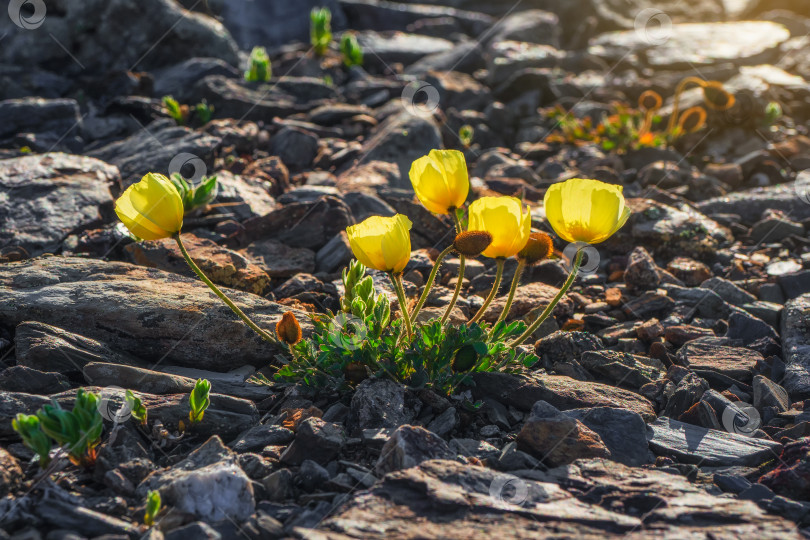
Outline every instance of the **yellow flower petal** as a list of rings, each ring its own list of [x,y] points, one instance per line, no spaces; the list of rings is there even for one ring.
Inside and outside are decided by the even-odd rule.
[[[357,259],[367,267],[389,272],[399,273],[404,269],[410,258],[411,247],[409,231],[412,225],[410,221],[406,216],[398,214],[392,217],[371,216],[360,224],[351,226],[346,229],[352,251]]]
[[[528,206],[524,209],[520,201],[514,197],[482,197],[471,204],[469,210],[469,221],[468,230],[488,231],[492,236],[494,240],[482,254],[487,257],[494,258],[514,256],[523,249],[528,241],[531,230],[531,217]]]
[[[118,216],[133,234],[141,239],[148,240],[170,237],[181,230],[183,219],[183,205],[181,197],[172,183],[163,175],[148,173],[139,182],[128,187],[117,201],[115,209]]]
[[[544,201],[546,216],[551,226],[560,237],[569,242],[585,242],[591,244],[603,242],[615,233],[626,221],[629,216],[629,211],[626,207],[622,187],[595,180],[575,178],[552,186],[547,190]]]
[[[460,152],[455,150],[432,150],[429,154],[418,159],[413,162],[409,174],[414,190],[421,203],[431,212],[439,214],[447,214],[451,208],[457,208],[465,203],[469,190],[469,179],[464,155]]]

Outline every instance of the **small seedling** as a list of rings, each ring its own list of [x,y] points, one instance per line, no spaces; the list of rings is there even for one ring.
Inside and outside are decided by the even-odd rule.
[[[147,420],[147,411],[141,400],[134,395],[131,390],[126,390],[125,395],[125,400],[133,418],[141,424],[146,426]]]
[[[332,40],[331,23],[331,10],[325,8],[314,8],[311,12],[310,16],[311,22],[311,43],[316,55],[323,56],[327,51]]]
[[[205,411],[210,404],[210,400],[209,396],[211,385],[209,381],[205,379],[198,379],[189,397],[190,412],[189,413],[189,421],[191,425],[195,424],[202,421]]]
[[[344,33],[340,42],[340,49],[342,56],[344,65],[349,68],[355,66],[362,66],[364,54],[362,48],[359,44],[355,35],[351,33]]]
[[[206,100],[204,100],[197,104],[195,108],[195,117],[198,122],[202,125],[209,123],[213,117],[214,107],[209,105]]]
[[[462,144],[465,148],[469,148],[473,142],[474,132],[474,128],[469,125],[463,125],[459,130],[459,137]]]
[[[770,102],[766,105],[765,112],[765,117],[763,121],[764,125],[771,125],[781,118],[783,114],[782,108],[779,103],[775,102]]]
[[[169,95],[162,97],[162,101],[165,108],[170,117],[174,119],[177,124],[181,126],[186,124],[189,114],[189,109],[187,105],[182,105],[175,99],[172,96]]]
[[[246,81],[253,82],[265,82],[269,81],[272,75],[272,68],[269,57],[264,47],[254,47],[251,52],[250,57],[250,64],[249,68],[244,75]]]
[[[146,500],[146,508],[144,518],[144,524],[151,527],[154,523],[155,518],[161,509],[161,497],[159,492],[155,490],[156,491],[149,491]]]
[[[183,177],[180,173],[174,173],[170,179],[180,194],[182,199],[185,213],[189,213],[198,208],[207,205],[215,199],[218,189],[217,176],[205,177],[199,185],[195,187],[187,181]]]
[[[18,413],[12,424],[14,431],[18,433],[22,439],[25,446],[32,450],[37,455],[40,467],[45,468],[50,462],[50,453],[52,446],[51,439],[41,430],[40,421],[37,416]]]
[[[96,394],[79,389],[77,393],[76,400],[72,411],[63,410],[56,401],[51,405],[44,405],[37,413],[42,431],[68,452],[68,456],[71,462],[77,465],[86,466],[92,465],[96,458],[96,448],[100,442],[101,435],[103,428],[103,419],[98,409],[99,398]]]

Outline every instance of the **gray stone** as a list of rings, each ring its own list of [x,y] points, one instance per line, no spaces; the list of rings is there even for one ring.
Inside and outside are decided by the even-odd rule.
[[[290,465],[299,465],[306,459],[311,459],[322,464],[327,463],[336,457],[345,443],[345,438],[342,425],[326,422],[319,418],[310,417],[299,423],[295,438],[280,457],[281,462]]]
[[[313,134],[301,129],[290,127],[284,127],[275,135],[270,139],[270,152],[280,157],[284,164],[293,169],[302,169],[310,166],[316,155],[318,150],[318,138]]]
[[[453,451],[461,455],[468,457],[474,457],[480,459],[496,459],[500,456],[501,451],[491,444],[485,441],[480,441],[476,439],[458,439],[454,438],[449,440],[449,448]]]
[[[276,425],[265,424],[253,427],[243,432],[235,439],[229,443],[229,447],[235,451],[240,453],[245,452],[257,451],[269,445],[285,445],[293,441],[295,434],[289,429]]]
[[[742,308],[751,315],[763,321],[773,328],[778,328],[781,315],[783,309],[783,305],[770,302],[760,301],[754,301],[754,302],[742,305]]]
[[[772,216],[761,220],[754,224],[750,232],[751,241],[757,244],[768,242],[768,243],[779,242],[791,236],[803,236],[805,231],[804,226],[800,223],[790,220],[785,217]]]
[[[7,138],[22,133],[51,134],[58,138],[67,136],[72,131],[74,135],[81,132],[82,119],[79,113],[78,103],[72,99],[46,99],[32,97],[28,98],[0,101],[0,117],[4,118],[3,124],[0,128],[0,137]]]
[[[677,354],[684,364],[696,372],[709,371],[722,374],[742,382],[750,383],[753,375],[753,371],[758,361],[764,361],[762,354],[747,348],[724,346],[722,339],[707,337],[693,340],[683,345]]]
[[[807,186],[794,182],[790,183],[752,189],[710,199],[697,204],[697,209],[706,214],[715,214],[732,213],[741,216],[743,223],[752,224],[759,220],[766,210],[778,210],[798,221],[803,221],[810,218],[810,205],[800,195]]]
[[[189,538],[193,538],[203,540],[219,540],[223,537],[219,532],[203,521],[197,521],[174,529],[168,532],[163,535],[164,540],[183,540]]]
[[[454,408],[450,407],[436,417],[426,426],[428,430],[442,437],[445,437],[454,430],[458,421],[458,414]]]
[[[11,246],[20,246],[33,256],[48,252],[56,252],[67,235],[79,230],[100,224],[112,218],[113,201],[110,189],[120,178],[116,167],[91,158],[58,153],[27,156],[0,161],[0,249]]]
[[[300,273],[312,273],[315,269],[315,254],[312,250],[305,248],[292,248],[276,240],[256,240],[243,249],[244,253],[251,259],[259,264],[271,278],[288,278]]]
[[[453,48],[452,42],[442,38],[411,34],[396,31],[383,34],[372,31],[358,32],[357,38],[361,47],[375,53],[366,55],[364,59],[371,66],[376,66],[384,69],[391,64],[400,63],[406,66],[412,64],[427,55],[446,52]]]
[[[777,280],[788,300],[810,292],[810,269],[793,273],[780,275]]]
[[[288,469],[280,469],[263,478],[261,482],[266,492],[268,499],[272,501],[282,501],[294,497],[293,473]]]
[[[70,388],[70,384],[66,377],[62,374],[57,372],[43,372],[27,367],[20,365],[7,368],[0,373],[0,390],[12,392],[21,392],[33,394],[51,394],[60,392]]]
[[[362,382],[356,389],[351,401],[347,425],[350,431],[357,431],[378,428],[395,428],[408,423],[415,417],[414,411],[405,405],[406,389],[403,385],[386,378],[369,378]]]
[[[53,498],[42,498],[33,510],[37,517],[49,525],[52,529],[56,529],[80,531],[84,534],[95,537],[106,535],[134,538],[138,535],[139,528],[137,524],[110,516],[75,503]]]
[[[456,456],[450,449],[445,441],[432,432],[417,426],[405,425],[397,428],[382,448],[380,457],[376,463],[375,471],[379,477],[390,472],[413,467],[425,461],[433,459],[452,459]]]
[[[580,359],[580,364],[594,374],[602,377],[619,386],[624,385],[637,388],[661,378],[666,370],[663,364],[658,360],[652,358],[614,351],[608,350],[604,351],[584,352]]]
[[[754,295],[746,291],[731,281],[720,277],[713,277],[701,283],[700,287],[711,290],[718,294],[721,298],[730,304],[741,307],[745,304],[757,301]]]
[[[564,412],[564,414],[578,420],[598,434],[611,453],[611,459],[629,466],[638,466],[648,464],[654,461],[648,446],[646,424],[639,414],[631,411],[607,407],[598,407],[596,408],[573,409]]]
[[[332,273],[346,266],[353,258],[353,253],[345,231],[340,231],[315,254],[315,271],[321,272]]]
[[[268,192],[266,184],[259,180],[243,176],[237,176],[228,171],[217,171],[218,192],[216,202],[233,203],[228,208],[228,212],[234,214],[240,221],[253,217],[264,215],[276,208],[276,202]]]
[[[638,246],[628,255],[628,260],[624,274],[624,281],[631,289],[644,290],[648,290],[657,287],[661,281],[658,268],[653,258],[645,248]]]
[[[772,338],[778,341],[779,337],[774,329],[768,324],[762,320],[742,312],[735,312],[730,315],[728,320],[729,326],[726,337],[730,339],[738,339],[742,340],[744,344],[748,344],[761,338],[766,337]]]
[[[810,319],[810,294],[805,294],[790,301],[786,304],[781,327],[783,352],[787,368],[783,382],[783,385],[793,400],[800,400],[810,398],[810,327],[808,323]]]
[[[761,375],[756,375],[753,380],[753,406],[759,410],[763,410],[764,407],[774,407],[780,412],[786,412],[790,407],[791,403],[787,392],[783,387]]]
[[[655,454],[671,457],[680,462],[697,464],[703,466],[757,466],[778,456],[783,446],[773,441],[757,439],[736,434],[709,429],[681,422],[665,417],[660,417],[650,425],[649,445]]]

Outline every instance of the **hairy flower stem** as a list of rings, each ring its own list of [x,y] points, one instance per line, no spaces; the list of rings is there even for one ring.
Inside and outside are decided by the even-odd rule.
[[[391,272],[389,275],[394,285],[398,300],[401,314],[404,320],[408,339],[412,338],[412,330],[411,321],[408,313],[405,293],[402,281],[402,273],[396,273]]]
[[[503,274],[505,258],[497,258],[496,263],[497,269],[494,283],[490,292],[484,303],[475,315],[468,323],[475,323],[479,321],[486,311],[490,304],[496,296],[499,289]]]
[[[520,260],[516,269],[512,282],[509,294],[506,303],[502,312],[495,324],[496,325],[506,319],[510,311],[515,295],[516,291],[523,273],[526,266],[524,261]]]
[[[676,127],[680,110],[680,99],[681,95],[689,84],[695,84],[701,87],[704,87],[706,83],[703,79],[693,76],[689,76],[680,81],[675,91],[674,98],[673,109],[668,124],[667,133],[671,135]]]
[[[425,303],[434,284],[436,276],[444,258],[446,258],[454,249],[452,244],[439,254],[434,264],[423,291],[413,311],[410,316],[411,320],[416,324],[417,317],[421,309]]]
[[[192,259],[181,240],[179,232],[173,236],[184,258],[189,266],[206,285],[246,324],[261,337],[266,341],[285,349],[287,348],[271,334],[263,330],[259,327],[214,284],[203,272]]]
[[[444,325],[448,319],[459,297],[463,282],[466,263],[466,258],[463,254],[459,254],[459,271],[453,296],[444,313],[441,319],[441,324]],[[459,235],[462,231],[462,225],[455,208],[451,208],[450,211],[454,221],[456,232]]]
[[[539,327],[548,317],[556,306],[566,293],[573,283],[577,275],[583,259],[584,251],[580,249],[577,253],[574,260],[573,267],[569,276],[557,294],[538,318],[527,328],[525,332],[508,345],[515,347],[521,344],[536,331]]]

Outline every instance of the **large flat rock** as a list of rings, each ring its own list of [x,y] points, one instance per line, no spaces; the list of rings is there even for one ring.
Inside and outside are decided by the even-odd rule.
[[[778,210],[783,212],[795,221],[802,221],[810,218],[810,206],[807,202],[810,186],[800,179],[799,183],[794,182],[786,184],[750,189],[706,200],[696,204],[697,208],[705,214],[724,214],[731,213],[741,216],[742,222],[751,225],[760,220],[765,210]]]
[[[783,313],[781,330],[783,350],[787,366],[785,376],[782,384],[793,400],[798,400],[810,398],[810,294],[805,294],[788,302],[785,306]]]
[[[723,431],[714,430],[678,421],[662,416],[649,425],[650,430],[649,441],[651,450],[657,454],[671,457],[682,463],[693,463],[702,466],[758,466],[767,461],[775,459],[781,451],[782,445],[772,441],[757,439]]]
[[[674,24],[668,28],[663,25],[657,28],[642,27],[631,30],[607,33],[599,36],[591,41],[590,53],[617,61],[629,53],[640,53],[649,66],[661,69],[684,68],[692,65],[703,66],[731,62],[742,64],[752,64],[766,62],[778,54],[778,47],[790,38],[790,32],[780,24],[763,21],[746,21],[742,22]],[[650,27],[657,23],[650,21]]]
[[[119,179],[118,168],[96,159],[60,153],[27,156],[0,161],[0,248],[19,245],[32,255],[56,251],[65,237],[71,233],[99,223],[112,216],[113,201],[110,189]]]
[[[44,257],[0,266],[0,323],[11,327],[25,321],[39,321],[100,341],[113,349],[134,355],[150,364],[160,362],[225,372],[249,364],[256,366],[266,365],[277,351],[246,326],[200,281],[164,271],[122,263],[69,257]],[[227,289],[226,293],[261,327],[272,331],[283,312],[289,309],[249,293]],[[309,329],[308,319],[303,313],[295,312],[305,329]]]
[[[426,461],[415,467],[390,473],[368,490],[355,493],[314,530],[301,528],[297,531],[304,537],[332,539],[363,538],[498,538],[532,539],[545,538],[627,538],[672,537],[684,538],[735,537],[794,539],[801,538],[792,523],[782,518],[768,514],[753,502],[714,495],[682,476],[649,469],[631,468],[604,459],[589,459],[545,473],[536,470],[505,474],[487,468],[443,460]],[[595,497],[581,497],[582,493],[595,493]]]

